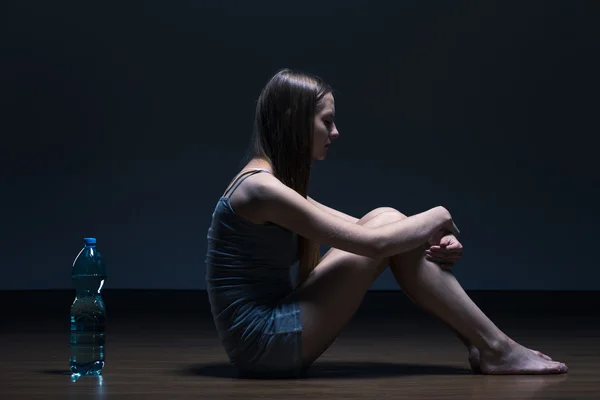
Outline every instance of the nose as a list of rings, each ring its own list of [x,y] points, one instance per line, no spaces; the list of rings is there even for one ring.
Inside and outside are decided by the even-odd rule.
[[[334,126],[334,127],[330,134],[330,138],[332,139],[336,139],[340,134],[336,126]]]

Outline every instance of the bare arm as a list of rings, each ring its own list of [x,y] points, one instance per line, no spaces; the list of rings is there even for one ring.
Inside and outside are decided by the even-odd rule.
[[[427,211],[381,227],[373,228],[366,227],[336,216],[316,206],[293,190],[274,179],[265,179],[260,181],[256,180],[249,192],[256,210],[264,220],[272,222],[297,233],[302,236],[323,244],[350,252],[370,257],[387,257],[413,249],[423,244],[436,232],[452,223],[449,212],[444,207],[436,207]]]
[[[359,219],[342,212],[322,204],[313,199],[309,197],[307,197],[308,201],[312,204],[320,209],[338,217],[346,220],[352,223],[356,223],[360,220]]]

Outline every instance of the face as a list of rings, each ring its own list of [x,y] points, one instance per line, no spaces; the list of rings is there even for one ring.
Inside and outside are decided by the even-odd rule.
[[[332,141],[340,135],[334,122],[335,112],[335,106],[333,94],[329,93],[323,97],[321,107],[315,118],[314,123],[313,146],[313,160],[323,160]]]

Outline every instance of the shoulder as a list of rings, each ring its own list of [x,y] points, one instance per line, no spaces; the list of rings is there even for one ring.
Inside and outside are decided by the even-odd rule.
[[[260,214],[262,218],[270,219],[272,212],[277,213],[286,208],[292,206],[297,208],[310,204],[305,198],[272,175],[267,173],[261,173],[250,177],[246,190],[247,202]]]
[[[297,193],[283,183],[273,175],[268,173],[258,173],[248,178],[247,193],[250,199],[257,201],[272,201],[280,199],[283,196],[290,195],[291,192]]]
[[[299,212],[306,213],[308,209],[314,207],[308,200],[282,182],[273,175],[265,172],[250,175],[235,191],[231,197],[232,206],[244,216],[255,223],[272,222],[277,223],[282,215],[290,216]]]
[[[254,173],[249,176],[242,178],[243,180],[232,194],[238,197],[242,197],[248,201],[254,201],[269,198],[269,196],[273,196],[281,186],[286,186],[270,173],[264,172],[260,172],[258,173]]]
[[[238,214],[255,223],[262,223],[268,220],[268,212],[276,204],[289,198],[295,194],[302,199],[297,193],[288,187],[271,174],[264,172],[260,172],[247,177],[231,195],[230,200],[232,206]]]

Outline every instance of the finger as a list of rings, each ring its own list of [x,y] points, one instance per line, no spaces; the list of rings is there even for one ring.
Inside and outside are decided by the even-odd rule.
[[[425,254],[426,255],[439,258],[458,258],[462,257],[462,253],[460,252],[434,252],[426,251]]]
[[[446,251],[450,251],[454,252],[461,251],[463,250],[463,246],[459,243],[454,243],[446,247]]]
[[[446,247],[442,247],[438,245],[434,246],[431,246],[428,250],[432,251],[443,252],[453,251],[454,252],[458,251],[462,251],[462,245],[456,245],[452,244],[452,245]]]
[[[453,255],[462,254],[462,249],[452,249],[448,250],[442,249],[439,250],[433,249],[429,250],[425,250],[425,253],[443,257],[447,255]]]
[[[451,255],[440,256],[433,254],[427,256],[437,259],[435,260],[437,260],[456,262],[462,258],[461,254]]]
[[[440,255],[436,254],[432,254],[428,256],[433,257],[437,259],[453,261],[457,261],[462,258],[462,255],[458,254],[449,253],[449,254]]]
[[[431,245],[430,250],[435,251],[444,251],[446,250],[446,246],[436,245],[437,246],[432,246]]]
[[[441,242],[439,246],[431,246],[434,247],[436,249],[444,249],[448,250],[455,249],[462,249],[463,247],[461,243],[455,240],[453,240],[444,245],[443,246]]]

